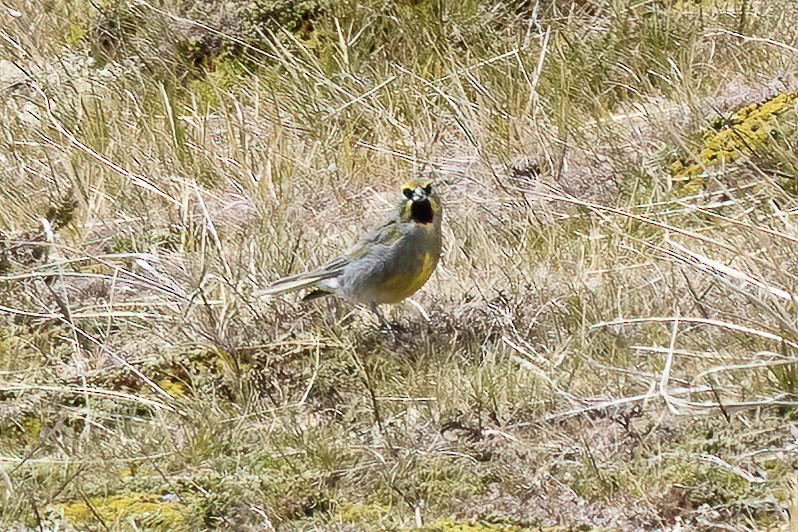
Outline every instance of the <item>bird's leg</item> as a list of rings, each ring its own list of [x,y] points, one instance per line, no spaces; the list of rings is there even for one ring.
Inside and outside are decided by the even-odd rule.
[[[424,308],[420,303],[410,298],[405,300],[414,306],[415,306],[427,323],[433,323],[429,315]]]
[[[367,307],[378,317],[379,321],[382,326],[391,336],[394,342],[397,342],[397,338],[395,329],[385,317],[376,304],[372,303]]]
[[[380,322],[382,326],[386,328],[388,331],[393,332],[393,328],[383,314],[376,303],[371,303],[368,308],[376,315]]]

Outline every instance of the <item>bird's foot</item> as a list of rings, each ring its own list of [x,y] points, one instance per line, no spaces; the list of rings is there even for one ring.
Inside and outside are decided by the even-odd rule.
[[[379,325],[378,329],[382,332],[387,332],[391,337],[394,343],[398,342],[397,332],[401,332],[401,327],[397,324],[393,324],[387,320],[384,315],[376,305],[372,305],[368,307],[379,320]]]

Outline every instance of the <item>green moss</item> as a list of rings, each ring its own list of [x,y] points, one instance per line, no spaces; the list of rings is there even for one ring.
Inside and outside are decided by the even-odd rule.
[[[9,272],[13,268],[12,264],[8,258],[8,253],[7,248],[1,238],[0,240],[0,274],[4,274]],[[0,236],[2,236],[1,232]]]
[[[282,28],[294,33],[309,33],[313,28],[313,21],[332,6],[332,0],[252,0],[247,4],[246,17],[251,24],[268,27],[273,30]]]
[[[26,448],[40,444],[42,432],[53,420],[44,413],[27,410],[18,412],[12,417],[0,416],[0,447],[5,454],[24,453]],[[0,392],[0,405],[14,397],[4,392]]]
[[[84,501],[78,501],[55,505],[69,523],[79,529],[97,529],[98,525],[105,529],[113,525],[127,527],[133,524],[139,529],[171,531],[188,530],[185,519],[183,504],[176,502],[164,502],[160,496],[151,494],[134,492],[114,495],[106,497],[94,497]]]
[[[605,464],[598,468],[591,457],[585,456],[581,462],[575,464],[570,468],[572,479],[569,483],[569,487],[583,499],[594,502],[611,500],[617,494],[624,491],[629,484],[629,471],[616,467],[612,467]]]
[[[219,105],[219,94],[244,85],[251,79],[249,72],[239,60],[231,58],[223,58],[214,62],[213,69],[209,71],[205,77],[193,79],[189,83],[190,90],[200,101],[213,106]]]
[[[668,464],[661,473],[661,480],[673,490],[678,490],[681,494],[681,498],[693,508],[706,504],[713,506],[732,503],[747,499],[755,494],[750,483],[738,475],[727,469],[717,465],[702,461],[685,459]]]
[[[559,100],[557,104],[566,120],[573,116],[575,110],[588,113],[598,119],[608,115],[621,103],[640,96],[641,92],[648,93],[655,92],[668,94],[673,88],[655,73],[671,71],[673,63],[681,69],[690,70],[694,43],[700,39],[700,23],[693,14],[667,9],[645,9],[632,16],[608,17],[608,27],[599,31],[591,31],[576,39],[569,30],[553,37],[550,48],[553,52],[542,73],[540,90],[551,93]]]
[[[171,252],[186,249],[183,237],[185,232],[176,227],[172,226],[167,228],[156,228],[140,231],[133,231],[114,235],[109,251],[115,253],[150,252],[154,250],[165,252]]]
[[[422,495],[432,505],[442,502],[448,503],[455,499],[464,499],[485,491],[486,478],[478,474],[477,470],[466,468],[461,464],[444,460],[437,459],[425,464],[421,464],[418,470],[418,487]]]
[[[54,230],[64,227],[72,222],[79,204],[71,194],[54,202],[47,209],[45,216],[50,222]]]

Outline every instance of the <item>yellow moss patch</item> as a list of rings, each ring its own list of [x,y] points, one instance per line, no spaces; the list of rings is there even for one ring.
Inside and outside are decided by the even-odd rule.
[[[499,531],[504,532],[519,532],[524,529],[514,525],[504,524],[496,524],[475,519],[467,520],[461,519],[459,520],[446,518],[440,519],[431,524],[419,529],[424,532],[495,532]]]
[[[34,441],[38,439],[41,431],[42,423],[40,418],[36,417],[28,417],[21,422],[21,424],[25,429],[29,437],[29,441]]]
[[[65,40],[66,44],[73,45],[79,43],[85,36],[85,31],[82,26],[75,22],[70,22]]]
[[[160,386],[163,390],[169,394],[174,397],[179,397],[185,395],[186,391],[185,386],[181,383],[174,380],[170,378],[163,378],[156,383]]]
[[[179,531],[188,529],[182,511],[182,505],[177,502],[163,502],[159,496],[145,493],[126,493],[105,497],[96,497],[88,499],[88,504],[84,501],[78,501],[56,505],[57,509],[62,512],[65,519],[71,524],[80,529],[97,522],[99,517],[107,527],[116,524],[128,526],[134,523],[136,527],[150,530]]]
[[[338,522],[344,522],[364,524],[373,524],[379,522],[379,520],[391,513],[391,508],[378,504],[359,504],[341,503],[337,508],[333,521]]]
[[[705,169],[722,164],[727,164],[766,146],[778,124],[778,118],[788,112],[794,112],[798,98],[798,91],[781,93],[765,101],[751,104],[737,111],[727,120],[717,120],[702,136],[702,143],[699,150],[675,161],[667,169],[675,181],[684,183],[683,192],[696,192],[703,184],[701,176]]]
[[[728,1],[720,0],[675,0],[672,6],[674,10],[685,11],[692,11],[702,9],[706,9],[714,7],[726,7],[729,3]]]

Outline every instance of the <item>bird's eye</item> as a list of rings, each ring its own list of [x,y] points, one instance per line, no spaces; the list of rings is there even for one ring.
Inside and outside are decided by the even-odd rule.
[[[405,188],[403,191],[403,195],[409,199],[411,199],[413,195],[413,190],[409,188]]]
[[[431,194],[432,190],[432,188],[431,184],[428,184],[428,185],[424,187],[424,190],[427,195]]]

